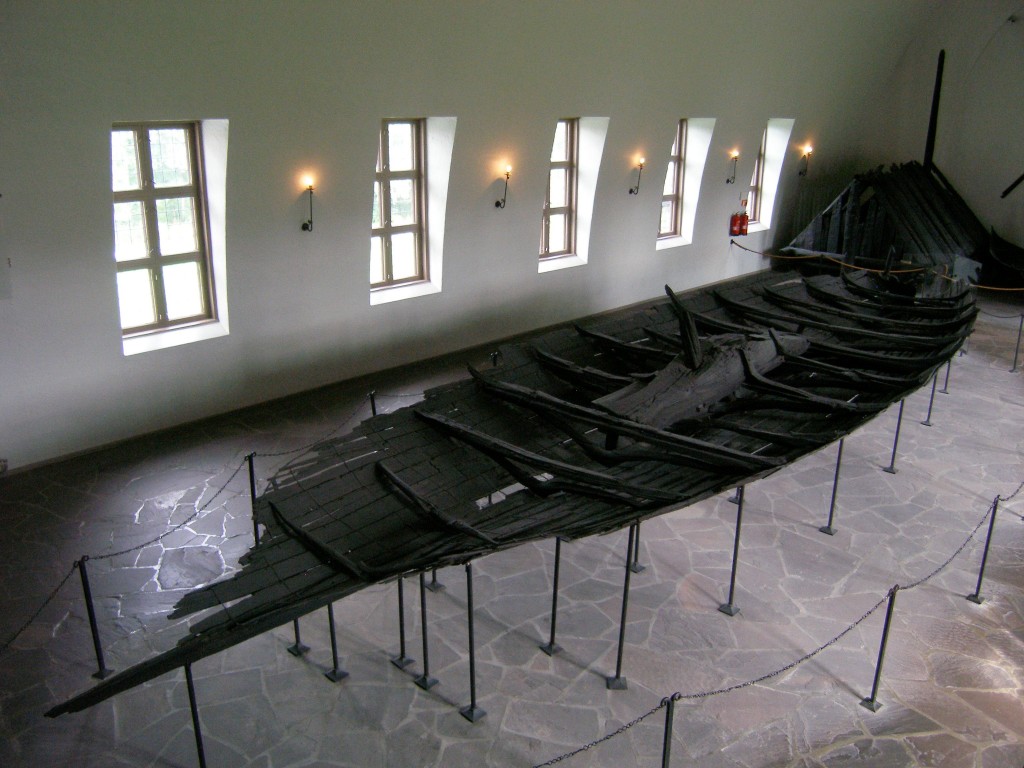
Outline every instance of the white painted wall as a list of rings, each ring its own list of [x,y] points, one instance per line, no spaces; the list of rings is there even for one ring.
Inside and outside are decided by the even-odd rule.
[[[1020,0],[957,0],[940,4],[927,17],[902,58],[884,102],[892,108],[891,128],[874,140],[891,143],[900,156],[922,160],[939,51],[946,50],[934,159],[935,163],[986,225],[994,227],[1000,235],[1024,246],[1024,183],[1004,199],[1000,194],[1024,172],[1024,2]]]
[[[0,284],[0,455],[18,467],[308,388],[657,296],[666,282],[682,289],[764,267],[763,259],[728,246],[727,219],[738,203],[735,186],[724,184],[730,147],[743,151],[737,178],[749,178],[760,135],[769,116],[796,119],[773,230],[745,239],[756,250],[803,224],[796,213],[869,162],[900,160],[903,144],[867,132],[883,110],[878,90],[899,79],[893,70],[927,14],[943,16],[946,3],[863,1],[571,2],[518,1],[140,2],[14,0],[0,4],[0,169],[0,264],[12,264]],[[226,244],[231,331],[226,337],[133,356],[122,355],[112,256],[109,131],[115,120],[229,119]],[[455,116],[457,122],[446,223],[443,292],[371,308],[367,288],[371,181],[381,116]],[[542,274],[537,269],[539,218],[554,121],[576,115],[610,118],[599,177],[588,265]],[[692,245],[658,251],[654,248],[661,182],[658,162],[680,117],[716,117]],[[306,202],[299,176],[308,169],[317,176],[315,232],[301,233]],[[799,144],[815,144],[810,179],[798,183]],[[651,163],[639,195],[628,195],[640,153]],[[506,209],[496,211],[506,161],[514,166]],[[928,115],[909,103],[897,116],[915,129]]]

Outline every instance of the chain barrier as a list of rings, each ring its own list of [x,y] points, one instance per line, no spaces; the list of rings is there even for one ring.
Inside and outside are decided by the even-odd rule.
[[[895,585],[877,602],[848,627],[821,645],[785,666],[753,679],[722,688],[688,694],[677,692],[668,697],[663,698],[659,705],[619,728],[615,731],[574,750],[537,765],[533,768],[544,768],[589,750],[619,735],[666,706],[669,700],[678,701],[682,700],[693,701],[731,692],[762,683],[792,670],[838,642],[886,604],[894,592],[910,590],[927,582],[950,565],[955,558],[967,547],[983,524],[987,521],[996,505],[994,500],[984,515],[965,540],[950,557],[928,575],[905,586]],[[1009,497],[997,496],[999,500],[1008,501],[1017,496],[1024,488],[1024,480]]]
[[[993,318],[1002,319],[1013,319],[1018,318],[1022,315],[1020,313],[1016,314],[1004,315],[992,313],[985,310],[979,308],[979,313]]]
[[[363,398],[336,427],[324,435],[308,443],[296,448],[277,452],[254,452],[253,455],[263,458],[276,458],[293,455],[306,451],[327,440],[346,427],[351,423],[365,403],[370,399],[370,395],[366,394]]]
[[[56,597],[59,592],[68,581],[78,566],[78,561],[76,561],[58,585],[54,588],[46,599],[29,619],[22,624],[0,648],[0,654],[4,654],[11,645],[38,617],[42,612]]]
[[[780,260],[804,260],[820,258],[846,268],[879,274],[906,274],[927,271],[929,267],[918,267],[898,270],[890,269],[873,269],[850,264],[829,254],[817,252],[812,254],[791,256],[787,255],[769,253],[749,248],[731,239],[729,244],[734,245],[743,250],[768,258]],[[971,287],[983,290],[1007,292],[1019,292],[1024,291],[1024,287],[1020,288],[1011,288],[971,284]],[[934,274],[943,279],[954,282],[959,279],[934,270]],[[1015,314],[1008,317],[1016,317]]]

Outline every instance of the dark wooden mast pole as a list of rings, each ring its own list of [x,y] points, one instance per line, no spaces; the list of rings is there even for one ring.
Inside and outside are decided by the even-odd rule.
[[[937,125],[938,113],[941,89],[945,56],[944,48],[939,54],[928,128],[923,166],[926,170],[930,170],[933,164],[933,159]]]

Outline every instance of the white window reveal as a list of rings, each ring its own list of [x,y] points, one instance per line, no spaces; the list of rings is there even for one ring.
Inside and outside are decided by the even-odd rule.
[[[111,133],[111,159],[113,202],[114,257],[123,353],[129,355],[225,335],[228,331],[227,320],[224,221],[227,139],[227,120],[195,122],[115,123]]]
[[[783,163],[794,123],[794,119],[784,118],[770,118],[762,137],[762,141],[751,180],[748,196],[748,210],[750,218],[748,233],[767,231],[770,227]]]
[[[370,245],[370,306],[441,292],[446,209],[456,122],[455,117],[432,117],[428,118],[390,118],[382,121],[375,168]]]
[[[663,191],[661,212],[656,250],[660,250],[692,243],[701,182],[715,125],[715,118],[687,118],[679,121],[670,154]]]
[[[549,176],[545,207],[542,213],[542,228],[538,272],[543,273],[586,264],[588,260],[590,237],[599,171],[610,118],[600,117],[563,118],[557,121],[550,159]]]

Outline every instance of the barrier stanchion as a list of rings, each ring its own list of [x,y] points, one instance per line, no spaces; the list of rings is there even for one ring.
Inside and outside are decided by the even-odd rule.
[[[932,426],[931,418],[937,385],[938,370],[936,370],[933,375],[933,379],[927,414],[925,420],[921,422],[921,424],[928,427]]]
[[[633,526],[635,530],[633,549],[630,555],[631,559],[629,566],[630,570],[634,573],[639,573],[645,570],[645,566],[639,563],[640,529],[640,522],[636,522]]]
[[[103,680],[111,674],[112,670],[106,668],[98,631],[98,627],[85,562],[89,560],[89,555],[84,555],[76,562],[79,569],[87,612],[98,668],[97,672],[92,675],[96,679]]]
[[[890,465],[882,470],[890,474],[894,474],[898,471],[895,466],[895,462],[897,454],[897,449],[901,426],[904,407],[905,403],[905,399],[901,399],[899,408],[896,428],[895,432]]]
[[[991,506],[991,513],[985,545],[976,588],[973,594],[966,596],[968,600],[979,605],[983,603],[983,599],[980,593],[986,565],[999,502],[1000,498],[998,494],[994,499]]]
[[[833,526],[838,484],[844,444],[844,437],[839,440],[832,493],[831,497],[828,521],[826,525],[819,528],[819,531],[828,535],[833,535],[838,531]]]
[[[474,613],[472,575],[471,563],[466,563],[467,594],[468,640],[470,683],[471,700],[469,705],[460,709],[460,713],[463,717],[471,722],[475,722],[487,714],[484,709],[477,707],[476,695],[474,621]]]
[[[877,700],[877,696],[887,642],[889,634],[894,607],[896,594],[899,590],[899,585],[893,585],[888,594],[888,603],[886,613],[876,666],[871,695],[860,702],[862,706],[876,713],[882,705]]]
[[[733,557],[730,580],[730,585],[728,601],[720,605],[718,610],[730,616],[734,616],[739,613],[739,608],[735,605],[734,600],[737,568],[739,549],[745,487],[741,485],[737,489],[737,513]]]
[[[259,528],[257,520],[255,507],[256,491],[256,486],[254,464],[255,452],[247,454],[248,471],[250,495],[251,507],[251,514],[254,537],[254,546],[259,546],[260,542]]]
[[[949,384],[951,368],[951,364],[952,358],[947,361],[944,383],[943,388],[938,392],[944,394],[949,394]]]
[[[199,715],[190,663],[186,663],[184,666],[190,707],[197,750],[198,760],[200,768],[206,768],[206,761],[199,719]]]
[[[666,707],[666,714],[663,741],[662,758],[661,768],[670,768],[670,759],[674,712],[675,702],[680,696],[679,692],[672,695],[663,700]]]
[[[552,601],[550,631],[550,638],[548,643],[539,647],[547,656],[552,656],[562,649],[555,643],[557,612],[558,588],[560,564],[561,537],[555,536],[555,556],[552,591]]]

